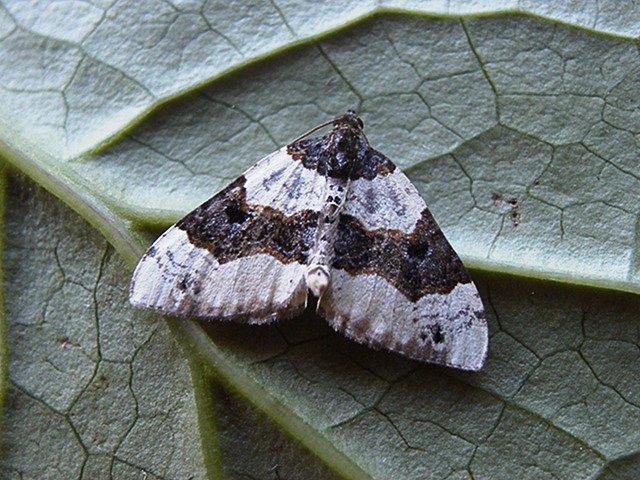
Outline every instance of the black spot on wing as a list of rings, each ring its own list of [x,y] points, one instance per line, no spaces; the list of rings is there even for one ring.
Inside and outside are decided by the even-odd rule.
[[[440,324],[436,323],[437,324],[430,325],[431,336],[434,343],[438,344],[443,342],[445,338],[445,335]]]
[[[391,160],[381,153],[373,149],[369,148],[362,160],[356,163],[350,177],[353,180],[361,178],[372,180],[378,176],[388,175],[394,171],[396,167]]]
[[[198,247],[208,249],[221,264],[242,257],[262,253],[271,255],[284,263],[296,262],[305,263],[308,252],[312,245],[318,222],[318,211],[304,210],[288,216],[276,209],[267,206],[246,204],[245,178],[242,176],[223,190],[197,208],[178,222],[177,227],[185,231],[191,243]]]
[[[356,218],[347,214],[340,215],[336,240],[334,246],[335,255],[333,267],[344,270],[352,275],[367,274],[379,275],[393,285],[409,299],[414,302],[426,294],[438,293],[443,294],[449,293],[459,283],[467,283],[471,281],[469,276],[461,261],[442,233],[429,211],[425,208],[412,233],[391,229],[379,229],[370,231]]]

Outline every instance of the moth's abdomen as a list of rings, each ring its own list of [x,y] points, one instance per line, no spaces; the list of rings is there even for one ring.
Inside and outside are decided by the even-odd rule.
[[[320,298],[330,284],[331,276],[331,266],[334,255],[334,245],[340,213],[344,207],[349,186],[349,180],[337,178],[327,178],[324,204],[319,216],[314,242],[309,254],[305,277],[307,286],[314,296]]]
[[[311,291],[314,296],[320,298],[329,286],[330,278],[330,269],[325,265],[314,264],[308,266],[305,276],[307,288]]]

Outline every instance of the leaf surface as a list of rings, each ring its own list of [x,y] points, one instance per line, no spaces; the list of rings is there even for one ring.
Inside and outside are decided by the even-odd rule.
[[[112,3],[42,2],[30,9],[7,1],[0,10],[0,96],[0,151],[12,163],[92,223],[131,268],[152,237],[145,230],[166,227],[261,157],[306,129],[352,106],[360,109],[372,143],[395,160],[416,183],[448,237],[469,265],[500,275],[475,272],[491,321],[491,354],[486,371],[476,376],[418,364],[349,343],[312,316],[265,329],[169,321],[170,330],[183,346],[193,375],[165,326],[125,307],[128,270],[102,239],[61,206],[20,182],[9,189],[5,281],[11,381],[7,403],[5,473],[25,477],[105,478],[110,470],[116,478],[184,478],[185,470],[200,478],[223,471],[229,478],[329,477],[328,468],[345,478],[523,479],[562,478],[633,479],[639,477],[638,299],[632,294],[605,292],[591,287],[640,292],[638,229],[640,103],[638,99],[640,14],[631,2],[584,2],[568,7],[549,2],[446,2],[406,3],[328,2],[312,8],[297,1],[225,8],[226,2],[120,2]],[[231,390],[231,400],[210,384],[212,378]],[[41,453],[50,447],[64,451],[60,461]],[[285,453],[276,457],[270,445],[280,445]],[[202,452],[193,431],[200,427]],[[563,284],[522,278],[559,279]]]
[[[206,479],[200,448],[194,397],[187,363],[166,325],[128,306],[126,268],[110,246],[81,220],[51,196],[19,179],[12,177],[9,183],[6,221],[5,282],[9,386],[3,429],[5,450],[1,468],[3,478],[44,479],[148,478],[153,479],[185,478]]]
[[[213,364],[224,361],[234,366],[237,375],[257,381],[265,396],[252,400],[272,415],[282,427],[304,442],[305,438],[292,425],[292,414],[302,418],[311,429],[358,465],[367,475],[360,478],[555,478],[572,479],[595,478],[632,478],[640,472],[638,460],[640,391],[635,373],[640,364],[639,299],[631,294],[599,292],[532,281],[476,276],[490,318],[490,354],[486,368],[479,374],[464,374],[450,369],[421,365],[384,352],[376,352],[342,338],[317,318],[298,319],[256,332],[249,327],[210,324],[205,337],[197,327],[185,326],[191,342]],[[250,391],[240,380],[234,383],[241,392]],[[287,406],[284,413],[270,404],[274,402]]]

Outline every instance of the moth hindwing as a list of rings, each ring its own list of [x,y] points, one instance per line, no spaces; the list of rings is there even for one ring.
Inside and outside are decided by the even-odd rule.
[[[352,110],[333,120],[331,132],[319,138],[301,138],[265,157],[227,187],[194,210],[158,238],[138,263],[130,286],[130,302],[136,306],[178,316],[265,323],[302,314],[310,294],[318,297],[318,311],[335,329],[361,343],[398,352],[410,358],[468,370],[480,370],[487,354],[488,332],[482,303],[476,288],[455,251],[447,241],[414,185],[388,158],[368,145],[361,121]]]

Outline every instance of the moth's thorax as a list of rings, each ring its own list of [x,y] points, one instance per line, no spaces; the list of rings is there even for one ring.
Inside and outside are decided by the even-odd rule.
[[[334,120],[332,130],[320,138],[308,138],[296,141],[288,146],[288,152],[297,160],[301,160],[306,167],[315,169],[322,175],[327,177],[347,179],[351,177],[353,173],[362,169],[361,165],[365,162],[371,151],[369,144],[362,130],[362,123],[356,115],[348,113]]]
[[[328,176],[338,178],[348,178],[355,166],[364,159],[368,146],[361,132],[355,130],[349,125],[340,125],[329,134],[324,148],[325,152],[323,156],[324,164],[319,164],[319,168],[325,168]]]
[[[333,129],[322,137],[304,138],[293,142],[287,146],[287,152],[294,160],[299,161],[308,169],[316,170],[321,176],[347,180],[356,180],[360,178],[371,180],[380,175],[387,175],[395,171],[395,165],[385,156],[370,146],[366,137],[363,132],[363,123],[351,110],[344,115],[332,121]]]

